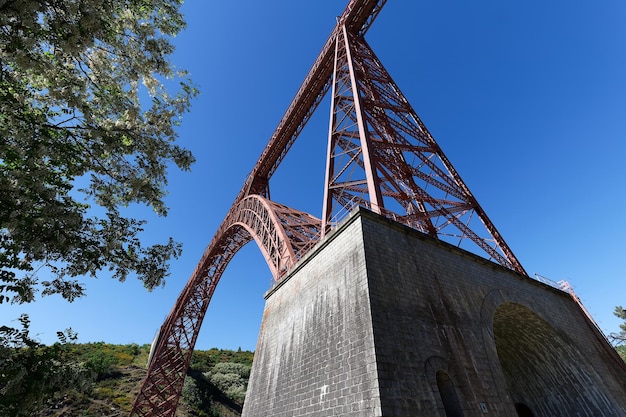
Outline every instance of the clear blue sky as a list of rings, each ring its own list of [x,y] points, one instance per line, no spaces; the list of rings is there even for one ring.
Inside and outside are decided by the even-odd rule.
[[[622,0],[480,1],[389,0],[366,38],[528,272],[556,280],[567,279],[605,332],[618,331],[619,320],[612,315],[615,305],[626,305],[626,221],[623,213],[626,205],[626,4]],[[192,150],[198,160],[191,173],[170,172],[169,217],[149,220],[145,239],[163,241],[170,235],[184,244],[184,255],[172,264],[172,274],[165,287],[149,293],[133,278],[122,284],[107,278],[86,279],[88,296],[71,304],[51,296],[28,306],[1,306],[3,323],[25,311],[31,315],[33,331],[43,343],[55,342],[55,331],[72,326],[82,342],[149,343],[177,298],[326,39],[348,0],[266,1],[188,1],[183,8],[189,28],[176,39],[175,65],[189,70],[202,92],[180,128],[181,142]],[[221,280],[204,321],[196,348],[254,349],[271,274],[254,242],[237,254]],[[328,102],[324,102],[272,180],[272,199],[320,217],[328,117]]]

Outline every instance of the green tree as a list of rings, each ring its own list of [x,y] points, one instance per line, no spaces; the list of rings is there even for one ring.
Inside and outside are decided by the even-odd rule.
[[[72,278],[87,275],[95,276],[100,271],[108,268],[119,281],[134,272],[149,290],[162,284],[167,274],[169,259],[179,256],[180,245],[172,241],[145,247],[138,238],[145,221],[122,216],[122,208],[134,203],[145,204],[161,216],[168,214],[164,201],[167,169],[173,164],[186,171],[194,160],[191,153],[175,144],[176,128],[196,91],[185,73],[174,69],[167,58],[175,50],[170,39],[186,25],[179,10],[182,0],[60,0],[0,1],[0,202],[0,301],[30,302],[39,289],[44,296],[57,293],[70,301],[84,293],[83,285]],[[40,282],[36,273],[44,267],[51,277]]]
[[[31,339],[28,334],[29,322],[28,316],[24,315],[19,318],[23,329],[18,330],[4,326],[0,326],[0,416],[6,416],[25,417],[30,416],[44,404],[45,400],[61,390],[72,388],[79,391],[87,389],[96,376],[94,372],[80,362],[70,359],[69,342],[75,339],[75,334],[70,330],[65,333],[58,333],[61,343],[57,343],[52,346],[45,346]]]
[[[620,332],[616,333],[612,333],[609,335],[612,340],[615,344],[621,344],[626,342],[626,310],[621,306],[617,306],[614,311],[614,315],[625,321],[620,325]]]
[[[38,295],[59,294],[70,302],[86,292],[81,276],[96,276],[104,271],[121,281],[135,274],[149,290],[161,285],[168,274],[169,260],[179,256],[182,246],[170,237],[166,242],[147,245],[139,240],[145,221],[125,214],[127,206],[143,204],[161,216],[168,214],[165,202],[168,168],[188,170],[195,159],[189,151],[177,145],[177,126],[197,92],[187,74],[175,68],[168,59],[174,50],[172,38],[186,26],[180,10],[182,0],[0,0],[0,302],[24,303],[34,301]],[[26,317],[21,329],[1,326],[0,341],[3,355],[11,355],[25,366],[41,352],[41,347],[29,337]]]

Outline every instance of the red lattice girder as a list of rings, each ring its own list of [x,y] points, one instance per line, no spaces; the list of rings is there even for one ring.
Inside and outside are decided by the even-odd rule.
[[[322,229],[324,233],[355,206],[362,206],[440,239],[472,251],[484,252],[489,259],[518,272],[527,274],[499,234],[485,213],[383,66],[362,36],[350,32],[345,28],[337,35],[332,90],[331,116]]]
[[[329,89],[333,67],[333,61],[335,38],[344,25],[351,31],[364,35],[380,12],[387,0],[351,0],[345,10],[337,20],[337,24],[325,43],[304,80],[268,142],[237,197],[236,202],[249,194],[259,194],[269,199],[269,179],[274,173],[288,152],[306,124]]]
[[[364,40],[363,36],[387,0],[351,0],[341,16],[256,164],[161,329],[153,345],[148,372],[130,416],[174,416],[193,348],[210,300],[224,270],[236,252],[253,238],[257,242],[276,280],[281,278],[334,224],[356,206],[362,206],[440,239],[459,245],[469,242],[500,264],[524,274],[524,270],[396,85]],[[312,216],[269,201],[269,181],[331,85],[333,91],[325,193],[322,221]]]
[[[276,280],[280,278],[319,238],[321,221],[307,214],[267,200],[257,194],[245,198],[232,207],[201,259],[191,277],[159,332],[152,349],[148,372],[133,406],[131,416],[174,416],[191,356],[207,307],[224,270],[236,252],[252,239],[257,242]]]

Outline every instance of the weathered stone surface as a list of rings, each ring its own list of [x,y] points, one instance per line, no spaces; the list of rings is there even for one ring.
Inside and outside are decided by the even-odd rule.
[[[569,295],[361,209],[307,256],[290,275],[269,291],[243,415],[247,417],[286,416],[353,416],[357,417],[404,416],[626,416],[626,368]]]

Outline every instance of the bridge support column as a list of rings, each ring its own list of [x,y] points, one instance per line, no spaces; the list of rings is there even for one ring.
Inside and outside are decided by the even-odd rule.
[[[626,416],[626,370],[613,350],[568,294],[374,214],[360,208],[299,262],[298,266],[266,294],[266,305],[243,413],[243,417],[344,416],[375,417],[442,416]]]

